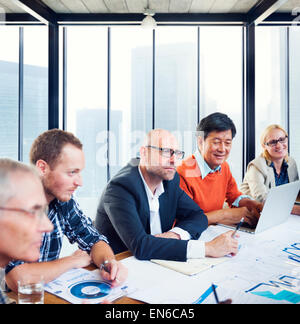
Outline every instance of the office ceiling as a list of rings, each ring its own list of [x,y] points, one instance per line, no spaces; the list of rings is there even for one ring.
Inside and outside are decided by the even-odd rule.
[[[185,20],[189,16],[202,15],[208,22],[210,16],[217,15],[239,15],[239,18],[235,18],[236,22],[240,19],[248,22],[254,21],[257,15],[264,18],[266,12],[268,17],[271,14],[289,13],[290,15],[295,11],[300,14],[300,0],[200,0],[0,0],[0,13],[4,11],[7,15],[20,14],[29,14],[37,19],[34,13],[51,22],[60,21],[64,21],[66,17],[70,20],[70,16],[77,17],[77,22],[81,19],[86,19],[88,14],[95,15],[131,15],[132,21],[134,20],[133,15],[141,15],[148,6],[156,12],[156,17],[160,18],[159,15],[163,17],[162,21],[168,16],[185,15]],[[219,18],[214,18],[215,21]],[[252,20],[251,14],[254,18]],[[119,18],[118,16],[115,21]]]
[[[157,13],[207,13],[248,12],[259,0],[179,0],[100,0],[61,0],[57,1],[49,0],[43,0],[43,2],[56,12],[65,13],[143,13],[149,4],[149,9],[153,9]]]
[[[262,0],[38,0],[38,2],[42,2],[56,13],[136,13],[143,13],[147,5],[157,13],[234,13],[247,13]],[[2,7],[6,13],[24,13],[25,11],[12,0],[0,0],[0,7]],[[281,12],[289,12],[298,7],[300,8],[300,0],[288,0],[276,11]],[[37,0],[33,0],[30,2],[34,2]]]

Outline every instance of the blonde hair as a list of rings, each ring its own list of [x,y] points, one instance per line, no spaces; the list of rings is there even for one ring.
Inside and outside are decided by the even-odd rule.
[[[281,130],[288,138],[288,134],[285,129],[283,129],[280,125],[276,124],[271,124],[273,125],[270,125],[265,129],[261,135],[260,140],[263,150],[262,155],[268,162],[272,162],[272,159],[269,153],[264,147],[266,138],[271,131],[275,129]],[[284,158],[287,163],[288,160],[288,153]]]

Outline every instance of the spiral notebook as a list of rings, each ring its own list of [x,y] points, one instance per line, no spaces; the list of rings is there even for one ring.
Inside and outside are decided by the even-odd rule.
[[[205,257],[207,258],[199,259],[189,259],[185,262],[174,261],[164,260],[153,259],[149,260],[157,264],[176,271],[184,274],[189,276],[194,275],[218,265],[224,262],[229,260],[231,258],[225,257],[219,258],[215,258]]]

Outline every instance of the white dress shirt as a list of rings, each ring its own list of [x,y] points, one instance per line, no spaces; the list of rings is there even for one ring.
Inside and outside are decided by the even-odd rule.
[[[139,173],[144,184],[145,190],[147,195],[150,211],[150,229],[151,235],[162,234],[160,215],[159,210],[159,196],[163,194],[164,192],[163,182],[161,181],[153,194],[146,182],[139,167],[138,166]],[[171,231],[179,235],[181,240],[188,240],[187,251],[187,258],[201,258],[205,257],[205,244],[203,241],[195,240],[191,240],[190,234],[186,231],[178,227],[175,227],[169,231]]]

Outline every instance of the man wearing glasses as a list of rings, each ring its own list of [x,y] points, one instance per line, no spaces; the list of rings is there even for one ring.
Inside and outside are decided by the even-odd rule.
[[[176,138],[166,130],[156,129],[149,133],[144,144],[140,149],[140,159],[134,159],[117,174],[109,183],[104,191],[99,204],[96,220],[96,227],[106,235],[115,253],[130,250],[136,258],[143,260],[158,259],[184,261],[188,258],[200,258],[206,256],[220,257],[230,253],[237,253],[238,245],[237,241],[231,237],[232,231],[226,233],[209,242],[205,243],[197,240],[208,225],[206,216],[197,204],[192,201],[179,186],[179,177],[176,171],[176,165],[184,156],[184,152],[179,150]]]
[[[23,259],[29,262],[33,262],[38,260],[40,253],[40,247],[42,242],[43,234],[52,231],[53,227],[47,216],[47,204],[42,184],[38,174],[31,168],[21,163],[8,159],[1,158],[0,161],[0,268],[6,266],[12,259]],[[8,300],[0,287],[0,304],[6,304]],[[0,284],[2,280],[0,273]]]
[[[203,118],[197,128],[197,149],[195,153],[184,160],[182,164],[177,170],[180,176],[180,185],[183,190],[203,209],[207,216],[209,225],[219,223],[230,225],[238,224],[242,218],[250,225],[256,225],[258,219],[263,205],[250,198],[250,196],[244,195],[239,191],[235,180],[232,175],[229,165],[226,161],[230,154],[232,146],[232,141],[236,133],[235,125],[227,115],[217,112]],[[226,201],[228,205],[236,208],[222,208]]]

